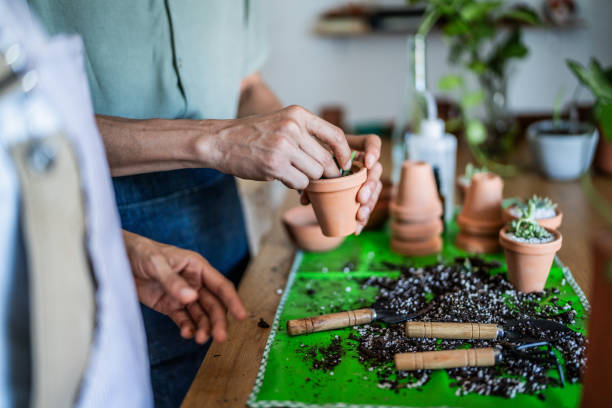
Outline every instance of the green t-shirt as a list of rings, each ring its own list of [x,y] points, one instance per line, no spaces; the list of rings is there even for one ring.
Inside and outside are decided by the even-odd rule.
[[[51,34],[66,33],[79,33],[83,38],[86,54],[86,69],[90,85],[95,113],[131,118],[162,118],[225,119],[235,117],[238,105],[240,80],[261,68],[266,56],[262,17],[256,2],[247,0],[55,0],[28,0]]]

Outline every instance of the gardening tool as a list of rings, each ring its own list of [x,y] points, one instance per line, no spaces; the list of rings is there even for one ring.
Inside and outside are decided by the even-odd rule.
[[[565,384],[564,374],[560,363],[549,342],[543,341],[537,341],[514,346],[505,345],[504,347],[477,348],[435,351],[404,353],[396,354],[394,358],[396,369],[409,371],[427,369],[444,369],[462,367],[482,367],[493,366],[504,361],[505,357],[511,356],[522,359],[527,359],[537,363],[556,367],[558,373],[561,386]],[[539,348],[546,347],[545,351]]]
[[[390,324],[398,324],[418,317],[430,311],[433,307],[435,303],[431,302],[420,311],[410,314],[401,314],[391,313],[379,308],[368,308],[310,317],[287,321],[287,333],[291,336],[335,329],[370,323],[374,321],[379,321]]]
[[[471,339],[498,339],[515,340],[524,338],[523,335],[508,328],[513,327],[521,321],[513,320],[508,321],[506,325],[491,324],[469,323],[441,322],[406,322],[405,332],[407,337],[418,338]],[[572,331],[569,328],[557,322],[551,320],[537,319],[522,320],[542,329],[558,333]]]

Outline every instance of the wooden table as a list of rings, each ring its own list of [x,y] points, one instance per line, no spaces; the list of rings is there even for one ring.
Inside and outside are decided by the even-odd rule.
[[[284,289],[295,252],[281,225],[279,213],[278,220],[262,241],[259,254],[253,259],[244,276],[239,287],[239,293],[250,315],[244,322],[237,323],[230,318],[228,339],[224,344],[213,343],[183,403],[183,407],[244,407],[253,386],[269,331],[257,326],[260,317],[271,324],[281,297],[280,290]],[[504,196],[528,196],[535,193],[549,197],[558,204],[564,215],[561,231],[564,236],[563,246],[559,253],[560,258],[572,271],[578,283],[589,297],[591,289],[591,270],[589,240],[591,231],[603,225],[603,220],[588,204],[579,182],[550,182],[531,170],[505,181]],[[612,179],[595,175],[592,180],[596,188],[608,201],[612,203]],[[469,157],[466,149],[460,149],[457,168],[462,170]],[[289,192],[283,209],[298,204],[297,192]],[[388,147],[383,150],[382,163],[390,163]]]

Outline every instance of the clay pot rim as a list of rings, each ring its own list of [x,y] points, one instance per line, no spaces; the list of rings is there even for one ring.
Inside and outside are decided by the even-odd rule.
[[[561,248],[562,242],[562,237],[561,233],[554,229],[544,228],[556,238],[552,241],[544,243],[528,243],[520,242],[510,239],[507,235],[508,226],[505,226],[499,233],[499,242],[505,249],[522,254],[531,255],[542,255],[557,251]]]
[[[443,231],[443,224],[441,219],[437,218],[429,222],[425,223],[405,223],[394,221],[391,222],[391,235],[393,239],[401,241],[409,241],[411,242],[428,240],[436,236],[440,236]],[[411,236],[408,238],[400,236],[401,234],[407,235],[403,228],[410,228],[411,225],[413,227],[417,225],[425,230],[426,235],[413,234],[407,234]]]
[[[367,180],[367,168],[360,162],[353,162],[353,167],[358,167],[359,170],[350,175],[327,179],[311,180],[305,191],[317,193],[333,192],[346,190],[362,184]]]
[[[401,218],[408,220],[413,220],[417,221],[424,220],[428,220],[432,218],[440,217],[443,213],[443,209],[441,205],[438,201],[427,209],[419,209],[409,210],[405,207],[400,206],[393,200],[391,200],[390,205],[390,210],[393,215],[397,215]]]
[[[420,241],[407,241],[391,237],[390,244],[392,250],[399,253],[406,252],[410,252],[409,256],[422,256],[434,254],[442,251],[443,247],[443,242],[442,237],[438,235],[426,240]]]
[[[475,219],[468,217],[461,212],[457,217],[457,224],[466,224],[470,227],[483,230],[496,230],[501,229],[504,224],[503,215],[499,220],[495,220]]]
[[[326,252],[334,249],[341,245],[344,241],[346,237],[329,237],[324,235],[319,225],[311,205],[299,205],[286,210],[283,214],[281,218],[283,224],[292,242],[298,248],[310,252]],[[301,222],[297,222],[293,217],[297,215],[298,217],[309,216],[313,216],[312,223],[305,224]],[[314,233],[317,238],[315,243],[311,240]]]
[[[510,209],[516,207],[516,205],[511,205],[507,207],[506,207],[503,212],[505,222],[509,222],[517,219],[519,218],[510,213]],[[551,222],[556,221],[562,217],[564,213],[557,208],[555,208],[555,213],[557,214],[553,217],[545,218],[536,218],[536,221],[546,221]]]

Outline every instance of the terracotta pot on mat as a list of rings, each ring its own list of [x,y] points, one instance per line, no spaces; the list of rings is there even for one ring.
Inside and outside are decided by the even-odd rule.
[[[400,180],[395,196],[390,205],[391,214],[397,219],[408,222],[419,222],[441,216],[443,211],[441,201],[439,197],[434,175],[431,167],[428,163],[420,161],[406,160],[402,166]]]
[[[556,209],[555,208],[556,214],[554,217],[537,219],[538,224],[544,228],[557,229],[561,226],[563,214],[560,210]],[[505,208],[503,215],[503,219],[505,224],[519,218],[515,216],[510,212],[512,206]]]
[[[438,252],[442,249],[442,238],[439,236],[435,236],[423,241],[406,241],[397,239],[392,237],[390,243],[391,249],[395,252],[405,255],[412,256],[418,256],[429,255]]]
[[[284,225],[291,239],[298,248],[313,252],[324,252],[336,248],[344,241],[344,237],[328,237],[324,235],[318,223],[312,205],[306,206],[299,206],[291,208],[284,213],[282,219]]]
[[[352,169],[353,174],[345,176],[329,179],[312,180],[305,190],[312,205],[322,230],[325,235],[330,237],[345,236],[352,234],[356,230],[357,224],[356,214],[359,208],[359,204],[357,200],[357,194],[360,188],[365,182],[367,178],[367,170],[362,163],[354,162]]]
[[[377,229],[383,226],[389,216],[389,207],[392,195],[392,191],[393,185],[389,179],[381,179],[382,185],[382,189],[377,202],[372,210],[367,224],[365,229]]]
[[[538,292],[543,290],[553,262],[556,252],[561,248],[562,242],[562,236],[558,231],[551,229],[547,229],[554,237],[553,241],[542,243],[525,243],[516,241],[508,237],[507,232],[507,227],[504,227],[499,234],[500,243],[504,249],[508,271],[509,281],[514,285],[517,290],[527,293],[534,292]]]
[[[480,254],[497,252],[500,248],[499,239],[497,236],[475,235],[463,232],[459,232],[455,242],[458,247],[468,252]]]
[[[612,308],[612,228],[596,231],[591,238],[593,266],[593,274],[591,304],[592,308],[589,320],[588,334],[589,342],[587,346],[587,365],[585,374],[581,405],[583,408],[606,407],[612,407],[612,394],[610,390],[610,367],[612,367],[612,353],[610,353],[610,340],[612,336],[612,326],[610,322],[610,312]]]
[[[602,133],[597,147],[595,159],[595,165],[599,171],[603,172],[609,176],[612,176],[612,142],[608,141],[603,133]]]
[[[482,235],[496,234],[503,225],[502,208],[503,180],[496,174],[483,172],[476,174],[472,177],[471,183],[468,189],[465,202],[461,212],[457,218],[457,222],[462,231],[468,232],[473,234]]]
[[[394,220],[391,224],[391,233],[392,237],[405,241],[419,241],[426,240],[434,236],[440,235],[443,231],[443,224],[441,218],[434,218],[429,221],[421,223],[407,223]]]

